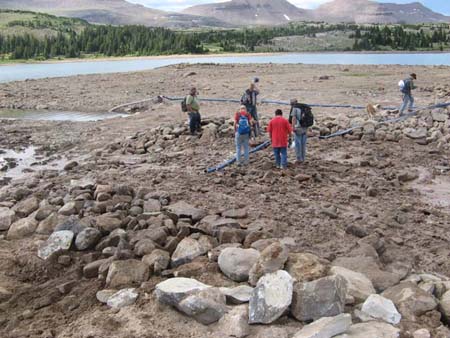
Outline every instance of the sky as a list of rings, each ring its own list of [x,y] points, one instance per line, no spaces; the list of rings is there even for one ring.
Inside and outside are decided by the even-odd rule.
[[[193,5],[216,2],[224,2],[224,0],[126,0],[129,2],[142,4],[148,7],[158,9],[170,11],[180,11],[185,8]],[[450,15],[450,0],[422,0],[421,2],[426,6],[438,12],[445,14]],[[318,5],[331,1],[329,0],[287,0],[295,5],[302,8],[316,8]],[[380,0],[379,2],[409,3],[417,0]]]

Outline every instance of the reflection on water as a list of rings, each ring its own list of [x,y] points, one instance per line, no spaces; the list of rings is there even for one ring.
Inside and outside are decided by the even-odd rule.
[[[63,121],[84,122],[88,122],[97,121],[119,117],[126,117],[131,115],[126,114],[114,113],[94,113],[72,112],[60,112],[46,111],[24,110],[0,110],[0,119],[24,120],[45,121]]]

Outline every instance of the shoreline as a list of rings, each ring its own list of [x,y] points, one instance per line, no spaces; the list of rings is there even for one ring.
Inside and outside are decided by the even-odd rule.
[[[237,57],[259,57],[270,56],[293,55],[302,54],[306,55],[323,54],[375,55],[392,54],[403,54],[407,55],[422,54],[450,54],[450,50],[448,51],[316,51],[294,52],[287,52],[237,53],[222,53],[200,54],[179,54],[148,56],[132,56],[110,57],[100,56],[102,57],[82,58],[71,58],[59,60],[54,59],[41,61],[31,60],[17,60],[9,62],[0,63],[0,67],[5,66],[44,64],[56,64],[92,62],[104,62],[109,61],[113,62],[128,61],[158,60],[165,59],[180,59],[199,58],[222,57],[228,58]]]

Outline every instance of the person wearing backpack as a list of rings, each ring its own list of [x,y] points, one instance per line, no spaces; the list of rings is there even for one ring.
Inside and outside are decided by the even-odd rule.
[[[241,98],[241,104],[245,106],[247,111],[252,117],[255,123],[253,129],[254,137],[258,137],[260,134],[260,129],[258,116],[257,109],[257,98],[260,93],[257,87],[257,83],[259,82],[259,78],[255,78],[248,89],[246,90]]]
[[[305,104],[298,103],[298,99],[291,99],[291,110],[289,119],[294,131],[295,144],[296,158],[296,163],[300,164],[305,162],[306,158],[307,136],[308,128],[314,124],[314,118],[312,114],[311,107]]]
[[[403,96],[403,102],[399,110],[400,117],[408,107],[408,111],[412,111],[412,109],[414,105],[414,98],[412,95],[412,90],[416,89],[415,85],[414,84],[414,80],[417,80],[417,75],[413,72],[408,78],[399,82],[400,91],[402,92]]]
[[[247,165],[249,161],[249,156],[250,146],[249,144],[251,132],[251,127],[253,123],[252,116],[247,112],[246,108],[243,104],[235,115],[234,122],[235,134],[236,156],[236,160],[239,165]],[[244,161],[242,161],[242,147],[244,151]]]
[[[198,93],[195,87],[192,87],[188,96],[186,96],[181,105],[183,111],[188,113],[190,130],[191,135],[196,135],[197,132],[201,132],[201,123],[200,106],[199,101],[197,97]]]
[[[269,123],[267,130],[270,136],[272,144],[275,159],[276,167],[279,169],[287,169],[288,163],[287,151],[288,143],[288,139],[292,133],[292,129],[291,125],[287,119],[283,118],[283,114],[282,110],[278,109],[275,112],[275,116]]]

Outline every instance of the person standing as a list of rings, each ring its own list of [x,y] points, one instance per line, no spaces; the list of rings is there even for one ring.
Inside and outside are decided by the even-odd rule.
[[[275,112],[275,116],[269,123],[267,130],[270,136],[271,141],[275,158],[276,166],[279,169],[287,169],[288,161],[287,154],[288,140],[292,133],[292,127],[287,119],[283,118],[283,114],[282,110],[278,109]]]
[[[300,164],[305,162],[306,158],[307,136],[308,128],[311,124],[311,122],[308,123],[308,110],[312,117],[311,108],[304,104],[299,104],[297,99],[291,99],[291,110],[289,119],[292,125],[294,132],[294,136],[296,156],[296,163]]]
[[[234,120],[235,137],[236,153],[236,160],[239,165],[247,165],[249,161],[249,154],[250,148],[249,144],[251,131],[251,126],[253,122],[252,117],[247,111],[245,106],[243,104],[238,112],[236,112]],[[242,163],[242,148],[244,151],[244,160]]]
[[[404,80],[399,82],[400,89],[403,94],[403,102],[399,111],[401,117],[405,111],[408,107],[408,111],[412,111],[412,109],[414,105],[414,98],[412,95],[412,90],[416,89],[415,85],[414,84],[414,80],[417,80],[417,75],[413,72],[408,78]]]
[[[196,133],[201,132],[201,123],[200,106],[199,102],[198,97],[197,98],[198,93],[195,87],[191,87],[190,93],[186,98],[186,103],[189,120],[190,131],[191,135],[196,135]]]
[[[252,117],[255,123],[253,129],[254,137],[258,137],[260,134],[260,130],[258,114],[257,109],[257,98],[260,93],[256,83],[259,83],[259,79],[255,78],[248,89],[244,93],[241,99],[241,104],[245,105],[247,111]]]

